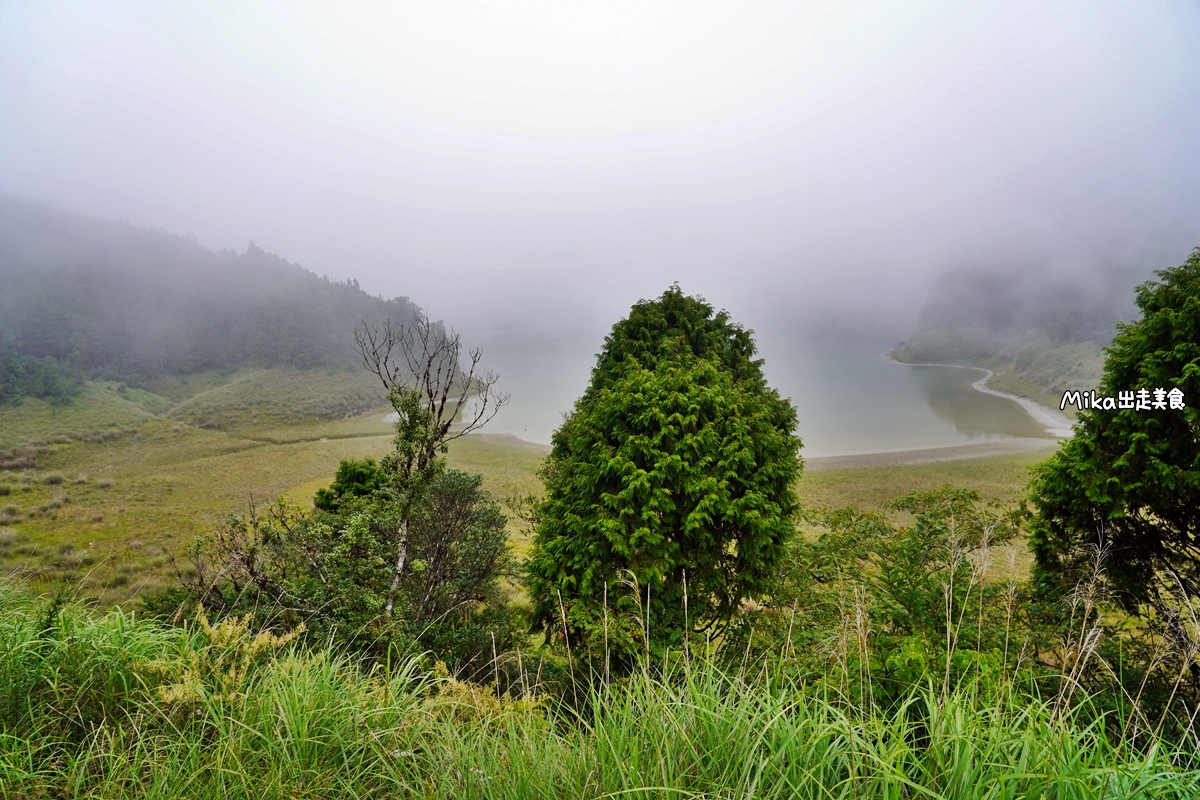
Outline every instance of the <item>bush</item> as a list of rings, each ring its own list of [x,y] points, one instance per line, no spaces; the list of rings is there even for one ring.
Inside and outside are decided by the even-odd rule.
[[[458,673],[486,673],[494,652],[508,651],[520,638],[518,618],[507,607],[500,580],[515,577],[503,516],[497,503],[482,489],[482,477],[445,469],[436,471],[421,490],[419,502],[410,510],[404,554],[408,566],[396,587],[394,610],[388,615],[385,603],[392,584],[395,543],[402,525],[402,511],[384,490],[369,497],[323,490],[322,496],[333,498],[337,512],[305,512],[280,500],[262,516],[230,516],[214,535],[195,542],[189,552],[190,572],[179,571],[180,585],[145,600],[154,613],[175,617],[178,608],[202,607],[221,617],[251,613],[258,626],[291,627],[303,621],[313,641],[330,642],[367,657],[384,657],[388,651],[419,652],[430,650]]]

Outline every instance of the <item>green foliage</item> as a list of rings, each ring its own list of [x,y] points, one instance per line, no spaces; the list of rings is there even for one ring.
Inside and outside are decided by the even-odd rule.
[[[199,605],[222,617],[252,613],[256,625],[289,629],[303,622],[314,641],[333,641],[355,652],[379,657],[390,648],[431,650],[457,671],[486,671],[495,635],[498,649],[508,650],[518,634],[499,582],[513,573],[503,514],[483,489],[481,477],[452,470],[438,470],[422,486],[408,513],[407,569],[397,587],[395,614],[384,614],[392,577],[396,538],[405,512],[391,495],[385,473],[371,460],[343,462],[333,487],[319,491],[318,500],[329,499],[329,507],[309,513],[280,501],[267,509],[265,515],[229,516],[213,535],[195,541],[189,552],[190,567],[180,570],[181,586],[146,600],[150,610],[175,617]]]
[[[235,620],[176,628],[113,611],[92,618],[77,607],[58,604],[48,633],[45,621],[50,610],[0,587],[0,677],[0,694],[21,699],[0,709],[0,797],[244,798],[343,797],[503,798],[706,797],[805,798],[1035,798],[1188,800],[1200,790],[1194,750],[1154,738],[1136,745],[1110,738],[1111,728],[1089,723],[1087,715],[1009,690],[911,691],[895,711],[849,705],[821,688],[780,677],[740,678],[699,660],[594,689],[582,720],[539,700],[535,670],[519,699],[498,696],[409,657],[370,672],[327,650],[304,650]]]
[[[862,695],[869,688],[871,701],[890,707],[915,690],[934,682],[947,691],[963,679],[1009,676],[1022,641],[1016,583],[989,579],[993,548],[1003,547],[1018,532],[1015,514],[983,507],[976,492],[947,487],[913,493],[891,503],[891,509],[912,515],[911,525],[895,525],[885,513],[848,508],[811,514],[822,532],[818,537],[798,539],[791,545],[768,609],[742,619],[730,638],[728,651],[738,659],[754,635],[760,651],[780,650],[793,655],[789,668],[808,680],[830,683],[832,689],[867,701]]]
[[[6,732],[37,730],[48,740],[80,744],[110,717],[132,707],[141,687],[153,681],[152,659],[160,654],[167,638],[164,632],[138,625],[131,615],[115,612],[92,619],[69,607],[62,594],[35,603],[7,586],[0,585],[0,740]],[[5,783],[0,772],[0,787]]]
[[[314,499],[314,505],[317,509],[335,513],[345,501],[355,498],[369,497],[384,486],[385,476],[374,459],[368,457],[361,460],[341,460],[333,483],[330,487],[319,489]]]
[[[405,585],[404,616],[417,626],[440,620],[454,614],[465,616],[479,604],[498,606],[504,601],[497,579],[512,576],[512,564],[505,530],[506,520],[498,503],[483,490],[481,476],[446,469],[433,479],[410,519],[409,553],[413,570]]]
[[[1037,574],[1044,590],[1060,590],[1075,583],[1097,547],[1104,552],[1107,570],[1121,602],[1131,610],[1148,603],[1166,610],[1176,605],[1179,592],[1193,598],[1200,595],[1200,559],[1194,547],[1200,532],[1200,442],[1196,404],[1200,396],[1200,248],[1182,266],[1157,273],[1160,279],[1140,286],[1136,296],[1142,319],[1122,326],[1109,349],[1098,394],[1115,397],[1122,391],[1180,388],[1188,405],[1182,410],[1089,410],[1082,412],[1074,438],[1037,470],[1032,489],[1036,514],[1032,541],[1037,560]]]
[[[0,330],[0,406],[6,403],[19,404],[24,397],[32,397],[49,400],[56,404],[65,404],[80,393],[79,381],[73,379],[68,369],[50,354],[41,358],[23,354],[17,349],[15,337]]]
[[[800,470],[795,409],[765,385],[750,335],[699,300],[684,297],[676,286],[658,301],[636,305],[629,319],[614,326],[588,389],[555,436],[544,474],[547,490],[528,568],[527,584],[533,599],[535,624],[552,633],[566,631],[595,655],[607,648],[625,662],[645,648],[678,647],[686,631],[716,627],[728,620],[742,599],[765,592],[794,527],[796,504],[793,486]],[[606,623],[606,595],[619,616],[611,630]]]
[[[389,392],[388,398],[397,415],[395,425],[396,435],[393,439],[394,450],[385,457],[384,468],[393,476],[398,486],[415,488],[425,477],[441,469],[440,455],[446,452],[444,440],[449,430],[449,420],[441,427],[423,392],[411,389],[393,390]]]
[[[342,460],[333,484],[316,492],[314,514],[291,508],[282,499],[269,510],[268,519],[229,517],[215,536],[197,542],[190,552],[192,568],[177,571],[182,587],[150,600],[154,610],[167,611],[182,601],[218,608],[223,615],[253,613],[261,624],[292,624],[301,619],[315,634],[322,634],[359,652],[379,656],[419,646],[433,650],[458,670],[478,670],[487,649],[508,648],[517,631],[498,585],[512,570],[503,514],[482,488],[482,478],[445,469],[449,442],[484,424],[508,398],[491,395],[492,413],[484,413],[497,375],[476,371],[481,353],[472,350],[465,373],[459,369],[460,338],[420,313],[409,325],[364,326],[354,332],[356,352],[385,388],[396,415],[394,449],[381,460]],[[482,408],[457,431],[450,428],[472,392]]]
[[[624,374],[631,359],[644,369],[653,371],[660,357],[673,358],[684,352],[697,358],[715,362],[721,370],[730,374],[735,381],[763,385],[762,361],[753,359],[756,349],[751,332],[731,321],[726,311],[717,312],[701,298],[686,296],[676,284],[656,300],[639,302],[632,307],[629,317],[616,323],[605,341],[585,397],[609,387]],[[672,345],[664,352],[663,345],[669,341]]]

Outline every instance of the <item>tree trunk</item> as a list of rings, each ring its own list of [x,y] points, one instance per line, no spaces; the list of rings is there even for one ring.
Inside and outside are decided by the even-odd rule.
[[[399,550],[391,584],[387,597],[385,608],[385,617],[391,618],[395,595],[405,564],[407,547],[407,538],[409,522],[407,515],[401,522]]]

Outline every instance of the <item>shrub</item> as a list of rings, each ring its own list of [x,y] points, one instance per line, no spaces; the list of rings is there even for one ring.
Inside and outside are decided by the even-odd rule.
[[[430,650],[457,672],[478,673],[491,661],[493,648],[504,652],[521,638],[520,624],[507,607],[501,581],[515,576],[503,516],[497,503],[483,490],[481,476],[437,468],[424,484],[418,501],[409,509],[404,554],[408,567],[394,585],[393,559],[403,510],[385,490],[370,497],[324,491],[340,512],[305,512],[280,500],[264,514],[245,518],[231,515],[213,535],[194,542],[189,552],[190,570],[177,570],[181,585],[144,601],[153,612],[172,616],[180,606],[201,606],[218,616],[254,614],[257,625],[292,625],[304,620],[312,637],[371,657],[382,656],[389,648]],[[387,612],[386,601],[393,589],[396,599],[393,614]],[[353,466],[338,471],[344,477],[357,469]]]
[[[45,474],[42,478],[42,482],[47,485],[58,485],[64,483],[64,477],[61,473],[55,472]]]

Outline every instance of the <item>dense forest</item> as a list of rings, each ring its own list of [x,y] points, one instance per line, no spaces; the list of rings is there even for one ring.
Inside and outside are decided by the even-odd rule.
[[[100,221],[0,195],[0,403],[28,396],[67,399],[76,381],[93,377],[136,383],[147,377],[250,366],[334,367],[359,363],[351,348],[353,328],[365,319],[410,321],[417,308],[406,297],[389,300],[367,294],[354,280],[339,284],[250,244],[245,253],[207,250],[193,239],[119,222]]]

